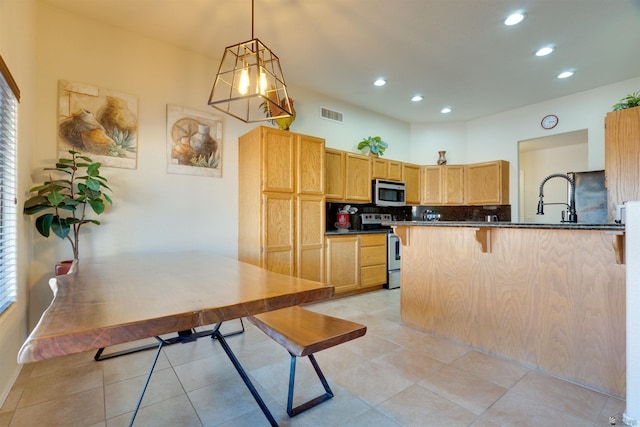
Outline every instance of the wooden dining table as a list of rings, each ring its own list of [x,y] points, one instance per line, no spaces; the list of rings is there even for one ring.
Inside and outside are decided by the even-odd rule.
[[[215,325],[212,336],[220,341],[222,346],[272,425],[277,425],[219,330],[222,322],[268,311],[323,300],[333,296],[334,287],[326,284],[271,272],[233,259],[206,252],[163,253],[131,254],[84,259],[77,263],[70,274],[55,277],[50,283],[54,294],[52,301],[18,353],[18,363],[29,363],[102,348],[146,338],[187,330],[207,325]],[[154,362],[130,424],[132,424],[153,371]],[[158,338],[159,344],[156,359],[162,348],[163,340]]]

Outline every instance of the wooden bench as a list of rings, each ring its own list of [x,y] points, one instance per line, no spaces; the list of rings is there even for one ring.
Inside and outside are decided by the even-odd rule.
[[[247,317],[250,321],[267,335],[286,348],[291,356],[287,412],[290,417],[297,415],[333,397],[333,393],[328,384],[314,357],[314,353],[354,339],[365,335],[367,329],[364,325],[322,314],[307,310],[298,306],[295,306]],[[325,394],[319,396],[293,408],[293,396],[295,377],[296,358],[304,356],[308,357],[325,390]]]

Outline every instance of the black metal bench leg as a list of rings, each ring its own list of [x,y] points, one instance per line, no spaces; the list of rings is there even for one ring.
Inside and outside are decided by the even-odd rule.
[[[212,338],[219,341],[223,349],[232,363],[259,406],[271,425],[272,426],[277,427],[278,424],[261,397],[255,388],[238,360],[227,343],[223,335],[219,329],[221,324],[219,324],[213,329]]]
[[[309,354],[308,357],[315,371],[323,386],[326,393],[308,401],[293,408],[293,398],[295,381],[296,357],[295,355],[291,355],[290,373],[287,408],[287,412],[290,417],[293,417],[333,397],[334,395],[313,354]]]

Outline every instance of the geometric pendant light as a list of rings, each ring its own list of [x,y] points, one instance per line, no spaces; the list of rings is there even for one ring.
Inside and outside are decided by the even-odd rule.
[[[252,39],[226,48],[207,104],[246,123],[271,120],[292,116],[292,109],[283,75],[278,58],[272,51],[253,35],[253,24],[254,6],[252,1]]]

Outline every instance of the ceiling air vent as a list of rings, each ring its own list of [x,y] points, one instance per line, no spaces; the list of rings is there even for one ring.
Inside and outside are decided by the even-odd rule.
[[[343,122],[343,113],[331,110],[324,107],[321,107],[321,117],[325,119],[341,123]]]

